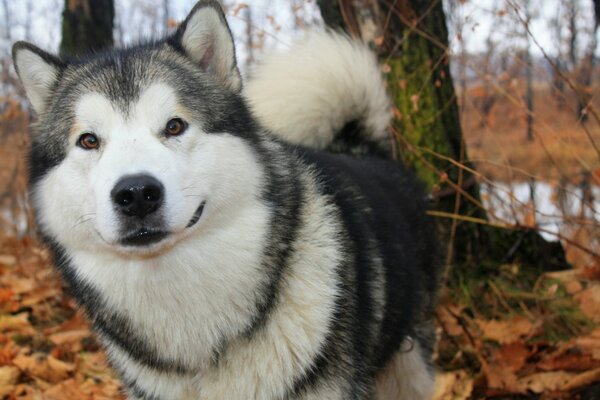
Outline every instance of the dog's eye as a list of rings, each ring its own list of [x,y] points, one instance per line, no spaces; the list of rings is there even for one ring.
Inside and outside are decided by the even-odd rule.
[[[174,118],[170,120],[166,123],[165,130],[166,135],[171,136],[177,136],[181,134],[186,130],[187,126],[187,125],[182,119],[178,118]]]
[[[91,133],[83,133],[79,138],[77,142],[78,145],[82,148],[86,150],[93,150],[98,148],[100,143],[99,139],[98,138],[95,134]]]

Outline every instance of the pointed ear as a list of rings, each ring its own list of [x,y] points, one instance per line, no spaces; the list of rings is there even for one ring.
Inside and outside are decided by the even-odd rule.
[[[202,69],[212,74],[219,83],[236,92],[241,91],[241,77],[237,66],[233,38],[221,6],[217,0],[201,0],[195,6],[175,34],[175,40],[189,58]]]
[[[14,44],[12,51],[13,60],[16,71],[25,89],[27,95],[36,113],[39,115],[44,112],[50,93],[58,78],[59,73],[64,66],[64,63],[54,56],[29,43],[20,41]]]

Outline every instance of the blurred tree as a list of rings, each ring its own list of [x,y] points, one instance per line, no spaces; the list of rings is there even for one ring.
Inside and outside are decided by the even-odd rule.
[[[447,261],[472,266],[487,261],[495,264],[515,260],[548,268],[563,268],[566,264],[561,245],[548,243],[531,229],[516,232],[499,229],[485,223],[487,217],[481,201],[473,167],[469,162],[462,134],[454,86],[449,67],[448,33],[442,1],[414,0],[401,0],[393,2],[385,0],[317,0],[326,24],[335,29],[343,29],[352,36],[360,38],[376,50],[383,61],[389,89],[395,108],[394,130],[398,133],[398,151],[403,162],[415,171],[431,192],[435,201],[433,214],[439,216],[438,225],[443,240],[448,244]],[[460,216],[470,220],[476,219],[483,223],[475,224],[464,221]]]
[[[525,17],[525,30],[524,34],[526,42],[526,47],[524,53],[524,58],[526,82],[526,88],[525,99],[527,110],[527,140],[531,142],[534,138],[533,126],[534,120],[534,107],[533,84],[533,67],[534,69],[533,60],[531,54],[531,39],[529,35],[532,17],[530,0],[526,0],[523,5]]]
[[[63,55],[80,55],[105,49],[113,46],[113,28],[115,13],[114,0],[65,0],[65,5],[63,13],[62,34],[62,39],[59,52]]]
[[[564,13],[563,4],[558,4],[556,12],[556,16],[549,21],[549,26],[552,32],[554,43],[556,43],[556,53],[553,59],[555,65],[552,71],[552,84],[558,107],[562,109],[566,107],[565,84],[564,77],[567,72],[566,62],[564,61],[563,46],[563,29],[562,18]]]
[[[578,95],[577,116],[581,122],[586,122],[588,119],[587,107],[592,100],[592,79],[593,73],[596,63],[596,52],[598,43],[597,38],[597,34],[600,23],[600,0],[593,0],[594,12],[594,25],[593,25],[591,38],[585,53],[580,63],[576,79],[579,93]]]

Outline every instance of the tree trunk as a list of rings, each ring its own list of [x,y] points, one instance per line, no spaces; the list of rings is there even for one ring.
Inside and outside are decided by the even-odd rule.
[[[525,98],[527,115],[527,133],[526,137],[528,141],[532,142],[534,139],[533,125],[534,121],[533,118],[534,114],[533,73],[533,59],[531,55],[531,40],[528,33],[531,21],[530,3],[528,0],[525,5],[526,9],[525,36],[526,42],[525,57],[524,64],[525,62],[526,88]]]
[[[65,0],[65,7],[63,12],[62,39],[60,50],[61,55],[68,55],[72,56],[83,55],[87,53],[100,51],[109,48],[113,46],[113,26],[115,13],[114,0]]]
[[[579,119],[583,123],[587,122],[588,117],[587,108],[592,100],[592,78],[596,62],[595,54],[597,49],[597,34],[600,23],[600,0],[593,0],[595,18],[594,19],[594,27],[592,37],[588,46],[586,53],[580,63],[580,66],[577,77],[577,83],[579,90],[577,110]]]
[[[486,260],[494,262],[512,261],[527,253],[511,251],[522,243],[534,245],[533,255],[521,261],[540,264],[539,252],[547,243],[534,232],[516,233],[444,217],[459,215],[486,220],[486,214],[480,205],[479,187],[475,178],[468,170],[456,166],[457,161],[471,168],[463,140],[455,91],[449,67],[448,34],[442,2],[432,2],[425,0],[400,0],[392,2],[385,0],[318,0],[325,23],[334,28],[341,27],[352,36],[360,38],[375,48],[386,65],[388,85],[395,108],[395,130],[398,134],[398,150],[403,162],[414,170],[430,191],[435,201],[433,213],[441,217],[438,222],[442,243],[448,243],[447,262],[472,265]],[[564,267],[564,255],[561,250],[556,261]],[[555,254],[559,246],[552,248]]]

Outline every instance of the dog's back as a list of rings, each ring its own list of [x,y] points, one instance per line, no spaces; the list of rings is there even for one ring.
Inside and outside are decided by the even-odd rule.
[[[286,52],[272,54],[256,67],[245,90],[251,108],[261,122],[284,141],[297,146],[289,149],[315,171],[321,191],[332,197],[339,209],[348,235],[349,251],[355,255],[347,267],[355,269],[352,285],[357,287],[353,326],[357,350],[379,374],[379,399],[422,398],[432,389],[429,361],[435,339],[431,319],[438,281],[438,261],[431,221],[426,216],[426,196],[411,172],[391,160],[391,142],[388,132],[391,110],[381,72],[372,53],[364,46],[335,33],[312,33]]]

